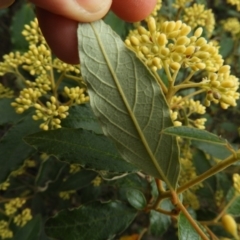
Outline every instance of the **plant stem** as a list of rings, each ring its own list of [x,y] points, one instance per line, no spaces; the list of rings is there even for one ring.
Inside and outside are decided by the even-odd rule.
[[[216,165],[211,168],[202,174],[190,181],[185,184],[177,189],[176,191],[178,194],[181,193],[197,184],[201,183],[202,182],[208,178],[223,170],[239,160],[239,156],[240,152],[239,150],[237,153],[232,155]],[[160,195],[161,199],[168,198],[173,194],[169,191],[162,193],[161,196]]]
[[[175,93],[180,90],[183,89],[190,88],[194,88],[202,86],[202,83],[196,83],[190,82],[186,84],[180,84],[174,87],[174,89]]]
[[[179,209],[180,209],[187,219],[192,226],[203,240],[209,240],[209,239],[199,226],[197,223],[188,212],[187,210],[181,202],[178,197],[176,192],[172,191],[171,192],[171,193],[173,197],[174,200],[177,201],[176,204]]]
[[[193,71],[191,72],[190,73],[186,79],[185,78],[181,84],[187,84],[194,74],[196,72]]]

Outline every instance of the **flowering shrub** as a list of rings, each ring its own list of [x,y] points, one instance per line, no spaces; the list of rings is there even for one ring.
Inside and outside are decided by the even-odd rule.
[[[2,135],[0,142],[0,239],[80,239],[206,239],[239,239],[240,187],[238,138],[239,116],[239,45],[240,29],[238,1],[221,0],[221,4],[207,1],[177,0],[173,1],[158,1],[153,13],[141,22],[130,24],[123,23],[110,12],[103,21],[81,25],[78,30],[81,65],[69,65],[56,58],[47,44],[32,13],[31,6],[23,3],[17,14],[33,16],[22,27],[21,33],[27,44],[22,50],[17,45],[12,52],[3,55],[0,64],[0,123]],[[17,20],[12,20],[12,34],[16,36]],[[124,41],[108,26],[115,26],[115,30],[121,35]]]

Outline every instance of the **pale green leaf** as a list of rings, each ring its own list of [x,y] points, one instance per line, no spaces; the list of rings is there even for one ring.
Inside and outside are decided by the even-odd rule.
[[[132,209],[127,207],[119,202],[110,202],[105,204],[97,203],[93,203],[87,206],[83,206],[77,209],[65,210],[61,211],[54,217],[49,219],[46,223],[45,229],[48,236],[55,238],[53,239],[86,240],[98,240],[113,239],[114,235],[121,232],[126,229],[135,217],[137,212]]]
[[[163,129],[172,126],[168,105],[161,90],[154,77],[142,62],[137,58],[135,54],[126,48],[119,36],[115,33],[102,20],[91,24],[80,24],[78,29],[79,47],[81,62],[81,69],[84,80],[88,83],[88,92],[90,96],[90,103],[94,113],[98,118],[102,126],[103,132],[114,141],[120,153],[126,161],[130,162],[142,169],[148,174],[164,180],[172,188],[176,188],[179,172],[179,155],[177,142],[175,137],[159,134]]]
[[[211,144],[215,144],[226,145],[227,143],[225,139],[223,139],[220,137],[207,131],[191,127],[184,126],[181,126],[177,127],[171,127],[163,129],[162,133],[167,135],[178,136],[183,138],[192,139],[194,140],[206,142]]]
[[[139,210],[144,209],[146,207],[147,203],[146,199],[143,193],[140,191],[136,189],[131,189],[127,191],[127,198],[130,204],[135,208]]]
[[[179,240],[185,240],[189,239],[194,240],[201,240],[201,238],[196,231],[192,226],[183,213],[180,213],[179,217],[178,218],[178,232]]]

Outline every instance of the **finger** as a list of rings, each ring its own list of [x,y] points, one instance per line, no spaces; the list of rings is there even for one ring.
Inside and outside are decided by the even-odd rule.
[[[42,8],[51,12],[79,22],[90,22],[95,21],[100,19],[109,11],[112,1],[113,0],[31,0],[31,2]]]
[[[15,0],[0,0],[0,9],[3,8],[5,8],[11,5],[14,1]]]
[[[121,0],[113,0],[112,7],[111,5],[111,10],[119,17],[126,21],[131,22],[135,22],[140,21],[146,18],[153,10],[156,5],[157,1],[158,0],[129,0],[125,1]]]
[[[78,64],[79,62],[78,52],[77,33],[78,22],[64,17],[59,15],[54,14],[40,8],[36,8],[37,18],[38,16],[39,25],[46,40],[52,51],[58,58],[67,63],[74,64]]]

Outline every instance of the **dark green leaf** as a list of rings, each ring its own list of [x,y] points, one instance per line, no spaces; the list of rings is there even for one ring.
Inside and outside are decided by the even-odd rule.
[[[136,189],[129,189],[131,190],[127,191],[127,198],[130,204],[135,208],[139,210],[144,209],[146,207],[147,203],[146,199],[143,193],[140,191]]]
[[[178,232],[179,240],[185,240],[189,239],[194,240],[201,240],[201,238],[189,222],[183,213],[180,213],[179,217],[178,218]]]
[[[232,187],[229,191],[227,195],[227,199],[232,202],[230,206],[227,210],[227,214],[228,213],[236,217],[240,216],[240,198],[239,194],[238,196],[235,195],[236,193],[235,189]]]
[[[233,38],[228,36],[225,34],[223,34],[220,39],[220,44],[218,45],[222,46],[220,48],[220,53],[223,57],[224,59],[228,57],[226,56],[230,56],[228,55],[231,54],[232,51],[234,46],[234,42]]]
[[[216,192],[217,182],[216,177],[215,175],[211,177],[206,179],[203,183],[202,181],[203,187],[198,188],[198,196],[200,196],[208,199],[209,202],[213,202],[215,201],[214,196],[215,190]],[[212,166],[209,159],[207,159],[205,154],[201,151],[198,150],[197,152],[196,150],[193,156],[193,162],[196,169],[197,175],[203,174],[205,172],[211,168]]]
[[[206,142],[209,144],[215,144],[226,145],[227,143],[225,139],[223,139],[220,137],[207,131],[191,127],[184,126],[180,126],[178,127],[172,127],[166,128],[162,130],[162,133],[168,135],[179,136],[179,137],[191,139],[199,141]]]
[[[32,220],[27,223],[24,227],[18,228],[18,229],[14,235],[15,236],[11,239],[14,240],[18,240],[22,239],[27,240],[38,240],[41,232],[42,219],[41,218],[38,214],[37,216],[34,216]]]
[[[97,173],[93,171],[85,170],[80,170],[80,172],[78,172],[69,176],[66,181],[62,182],[60,188],[61,191],[76,190],[84,187],[91,183],[91,182],[97,175]]]
[[[67,168],[69,164],[66,163],[58,160],[53,157],[49,157],[48,159],[42,162],[35,180],[35,183],[38,187],[40,192],[41,191],[45,191],[48,187],[49,183],[52,183],[57,181],[61,176],[62,171]]]
[[[116,172],[127,172],[136,171],[137,169],[130,164],[124,161],[117,152],[112,142],[105,136],[100,134],[96,134],[92,132],[81,129],[59,129],[51,131],[45,132],[41,132],[28,136],[24,138],[26,142],[35,147],[40,151],[45,152],[49,154],[54,155],[58,158],[63,160],[69,163],[77,163],[83,165],[88,168]]]
[[[150,227],[149,229],[152,235],[157,237],[161,237],[167,230],[169,227],[171,223],[171,217],[153,210],[150,213]],[[171,209],[171,205],[169,201],[168,200],[164,200],[163,202],[162,200],[160,207],[165,210],[170,211]]]
[[[98,121],[92,111],[88,103],[83,105],[79,105],[71,107],[69,111],[69,115],[66,119],[62,120],[62,124],[61,122],[62,127],[71,128],[82,128],[87,130],[91,130],[95,132],[96,133],[102,133],[102,131]]]
[[[21,33],[23,31],[24,27],[25,24],[29,24],[30,21],[34,19],[35,15],[34,14],[33,8],[31,4],[22,4],[22,7],[18,10],[13,19],[13,21],[10,30],[12,39],[12,42],[14,50],[18,50],[25,51],[28,49],[28,43],[25,39]]]
[[[7,123],[9,124],[18,122],[19,120],[23,118],[23,115],[21,114],[17,114],[14,109],[11,105],[12,99],[2,98],[4,99],[0,99],[0,125],[7,124]]]
[[[90,103],[94,113],[102,124],[103,132],[114,141],[120,153],[126,161],[130,162],[142,169],[148,174],[165,180],[171,189],[176,187],[180,169],[179,165],[178,146],[175,137],[160,134],[163,128],[172,127],[172,121],[170,116],[169,109],[163,94],[153,75],[146,67],[136,56],[133,52],[126,48],[119,36],[108,26],[101,21],[90,24],[80,24],[78,29],[79,47],[81,59],[81,69],[84,80],[89,84],[88,91],[91,100]]]
[[[11,172],[19,168],[30,154],[35,150],[23,141],[23,138],[27,135],[39,131],[39,122],[33,121],[30,113],[23,119],[11,128],[0,141],[0,183],[6,180],[6,179]]]
[[[90,205],[81,207],[77,209],[70,210],[66,210],[59,212],[56,216],[52,218],[47,221],[45,229],[48,236],[55,238],[59,240],[67,240],[65,239],[74,240],[101,240],[112,239],[116,234],[121,232],[128,227],[136,215],[136,211],[132,209],[128,208],[120,202],[111,202],[104,204],[98,203],[94,203]]]
[[[110,25],[113,30],[120,36],[123,38],[121,39],[125,39],[129,31],[127,31],[127,30],[129,23],[126,22],[121,19],[114,14],[113,12],[109,11],[109,12],[104,19],[104,22],[109,25]]]

